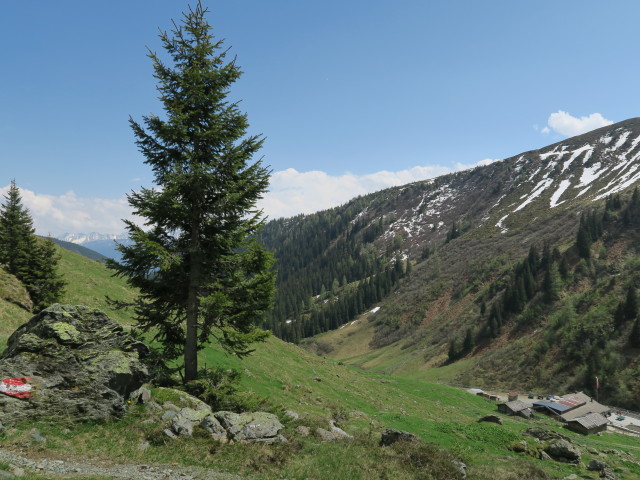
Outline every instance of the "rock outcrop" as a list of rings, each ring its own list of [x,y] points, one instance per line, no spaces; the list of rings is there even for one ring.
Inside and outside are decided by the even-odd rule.
[[[272,443],[282,441],[279,431],[284,428],[276,415],[264,412],[243,413],[239,414],[231,412],[221,411],[214,414],[215,418],[226,431],[229,439],[237,441]]]
[[[568,440],[561,439],[552,441],[544,450],[549,456],[555,460],[568,463],[579,464],[581,457],[581,451]]]
[[[388,428],[383,431],[381,435],[380,446],[388,446],[400,441],[409,442],[419,442],[419,437],[414,434],[396,429]]]
[[[488,422],[497,424],[501,425],[503,424],[502,419],[498,416],[493,414],[489,414],[484,416],[479,419],[478,418],[478,422]]]
[[[25,399],[0,394],[0,415],[4,424],[9,425],[27,419],[56,416],[72,421],[107,420],[119,417],[124,413],[128,397],[148,379],[148,372],[141,360],[148,352],[148,348],[125,332],[121,326],[100,311],[86,307],[55,304],[36,315],[16,330],[8,340],[8,346],[0,358],[0,378],[26,377],[33,389]]]
[[[224,443],[230,441],[252,443],[265,443],[269,444],[288,441],[280,433],[284,428],[276,415],[265,412],[253,412],[237,413],[226,411],[213,412],[211,408],[201,400],[182,391],[162,387],[165,396],[169,393],[179,405],[166,401],[161,405],[153,400],[147,403],[154,418],[147,421],[162,424],[164,436],[174,439],[181,436],[186,437],[193,435],[196,428],[202,429],[212,438]]]

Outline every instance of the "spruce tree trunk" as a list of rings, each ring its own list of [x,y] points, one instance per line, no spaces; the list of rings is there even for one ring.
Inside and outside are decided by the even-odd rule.
[[[184,353],[185,374],[184,381],[186,382],[197,379],[198,375],[197,356],[197,333],[198,311],[198,293],[201,271],[201,266],[199,256],[199,230],[197,226],[192,229],[189,275],[189,281],[186,314],[186,333]]]

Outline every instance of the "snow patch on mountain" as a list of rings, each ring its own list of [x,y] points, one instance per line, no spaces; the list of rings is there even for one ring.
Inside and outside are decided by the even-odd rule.
[[[571,163],[583,153],[586,152],[591,152],[587,155],[590,157],[590,155],[593,151],[594,147],[588,144],[575,150],[573,152],[570,158],[565,162],[564,163],[562,169],[562,174],[571,164]]]
[[[611,151],[619,149],[627,140],[631,132],[629,131],[624,131],[615,144],[611,149]]]
[[[419,234],[424,231],[426,227],[432,228],[433,223],[427,223],[428,221],[441,216],[443,211],[447,210],[444,206],[446,202],[452,200],[459,193],[448,185],[443,185],[438,190],[424,193],[422,196],[418,205],[407,209],[403,213],[396,221],[392,223],[382,237],[388,239],[393,237],[402,231],[408,239]]]
[[[640,142],[640,136],[639,136],[633,140],[629,149],[623,154],[625,158],[629,154],[637,147]]]
[[[561,204],[565,201],[558,201],[569,186],[571,186],[571,180],[562,180],[559,186],[556,190],[552,195],[550,199],[550,208],[553,208]]]
[[[564,155],[566,153],[566,145],[560,145],[555,148],[549,152],[543,153],[540,154],[540,160],[545,160],[550,157],[555,156],[559,157],[555,160],[560,160]],[[558,151],[558,149],[559,148],[562,150]]]
[[[614,179],[605,187],[599,190],[599,195],[594,198],[594,201],[601,199],[609,195],[620,192],[635,183],[640,181],[640,172],[638,172],[640,165],[634,164],[636,165],[631,165],[627,172],[623,175]],[[640,153],[634,156],[632,160],[637,159],[640,155]]]
[[[598,162],[589,167],[585,167],[580,178],[580,181],[577,187],[582,187],[586,186],[590,184],[599,177],[603,173],[608,169],[604,168],[601,168],[602,166],[600,162]]]
[[[540,195],[553,183],[553,179],[545,178],[539,182],[531,193],[525,201],[513,211],[516,212],[522,209]]]
[[[496,223],[496,227],[500,228],[502,234],[507,233],[508,231],[508,230],[503,224],[504,220],[510,215],[508,214],[504,216]]]

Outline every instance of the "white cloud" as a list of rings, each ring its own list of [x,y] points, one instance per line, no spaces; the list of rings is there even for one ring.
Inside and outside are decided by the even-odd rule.
[[[456,163],[453,167],[439,166],[418,166],[398,171],[381,171],[369,174],[357,175],[349,173],[333,176],[321,171],[300,172],[292,168],[276,172],[271,177],[270,189],[258,205],[270,219],[292,216],[303,213],[307,214],[341,205],[355,197],[384,189],[440,176],[453,172],[490,164],[498,160],[484,159],[474,164]],[[20,188],[23,203],[29,210],[33,219],[37,234],[59,236],[65,233],[88,233],[93,232],[117,234],[123,232],[124,225],[121,219],[132,219],[141,225],[141,218],[134,218],[125,196],[117,199],[85,198],[78,197],[73,191],[57,196],[39,193]],[[0,194],[5,195],[9,187],[0,187]]]
[[[588,116],[575,117],[565,111],[559,110],[558,112],[552,113],[549,117],[547,122],[548,126],[543,128],[541,133],[549,133],[550,129],[564,136],[568,137],[578,135],[604,126],[611,125],[613,121],[606,119],[599,113],[593,113]]]
[[[34,221],[34,225],[37,234],[57,236],[67,232],[76,233],[80,232],[121,233],[124,229],[123,218],[133,218],[130,208],[125,197],[118,199],[80,198],[73,191],[57,196],[42,194],[20,188],[23,205],[28,208]],[[9,187],[0,188],[1,195],[5,195]]]

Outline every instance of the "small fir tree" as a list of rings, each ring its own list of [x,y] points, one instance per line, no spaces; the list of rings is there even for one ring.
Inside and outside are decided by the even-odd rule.
[[[533,275],[536,275],[538,269],[540,260],[536,247],[532,244],[529,251],[528,255],[527,260],[529,264],[529,268]]]
[[[631,330],[629,338],[629,345],[634,348],[640,348],[640,319],[636,319]]]
[[[635,208],[639,205],[640,205],[640,193],[638,188],[637,185],[634,189],[632,196],[630,205]]]
[[[457,360],[459,354],[457,348],[456,342],[457,341],[453,340],[450,343],[448,353],[448,362],[451,363]]]
[[[629,285],[626,296],[624,308],[624,315],[626,320],[631,320],[636,318],[638,314],[638,301],[636,289],[633,285]]]
[[[616,329],[620,328],[625,322],[625,304],[624,302],[620,302],[617,307],[614,313],[614,324]]]
[[[581,221],[580,227],[579,227],[576,240],[576,245],[578,253],[581,258],[589,259],[591,257],[591,253],[590,249],[592,240],[587,226]]]
[[[568,279],[569,275],[569,266],[567,261],[565,257],[563,256],[560,261],[558,268],[559,273],[562,279],[562,280],[566,281]]]
[[[467,330],[463,344],[463,351],[466,353],[470,352],[473,348],[475,346],[475,342],[472,329],[467,329]]]
[[[32,258],[33,270],[30,287],[30,292],[34,305],[35,311],[39,311],[54,303],[59,302],[62,297],[66,283],[57,268],[58,263],[61,258],[54,243],[50,238],[39,241],[36,249]]]
[[[544,282],[543,284],[544,298],[546,303],[552,303],[560,298],[561,283],[560,276],[556,262],[551,262],[550,266],[545,272]]]
[[[37,248],[37,244],[33,222],[28,210],[22,204],[22,199],[15,181],[13,179],[7,193],[4,197],[5,201],[2,205],[0,211],[0,262],[5,265],[5,269],[27,285],[32,282],[33,264],[32,257]]]
[[[14,179],[11,184],[0,209],[0,261],[5,267],[8,272],[12,274],[22,282],[27,290],[34,305],[34,311],[38,312],[52,304],[58,302],[62,296],[65,284],[57,269],[57,265],[60,258],[53,243],[50,239],[42,241],[36,237],[32,219],[28,210],[23,206],[19,190]]]

